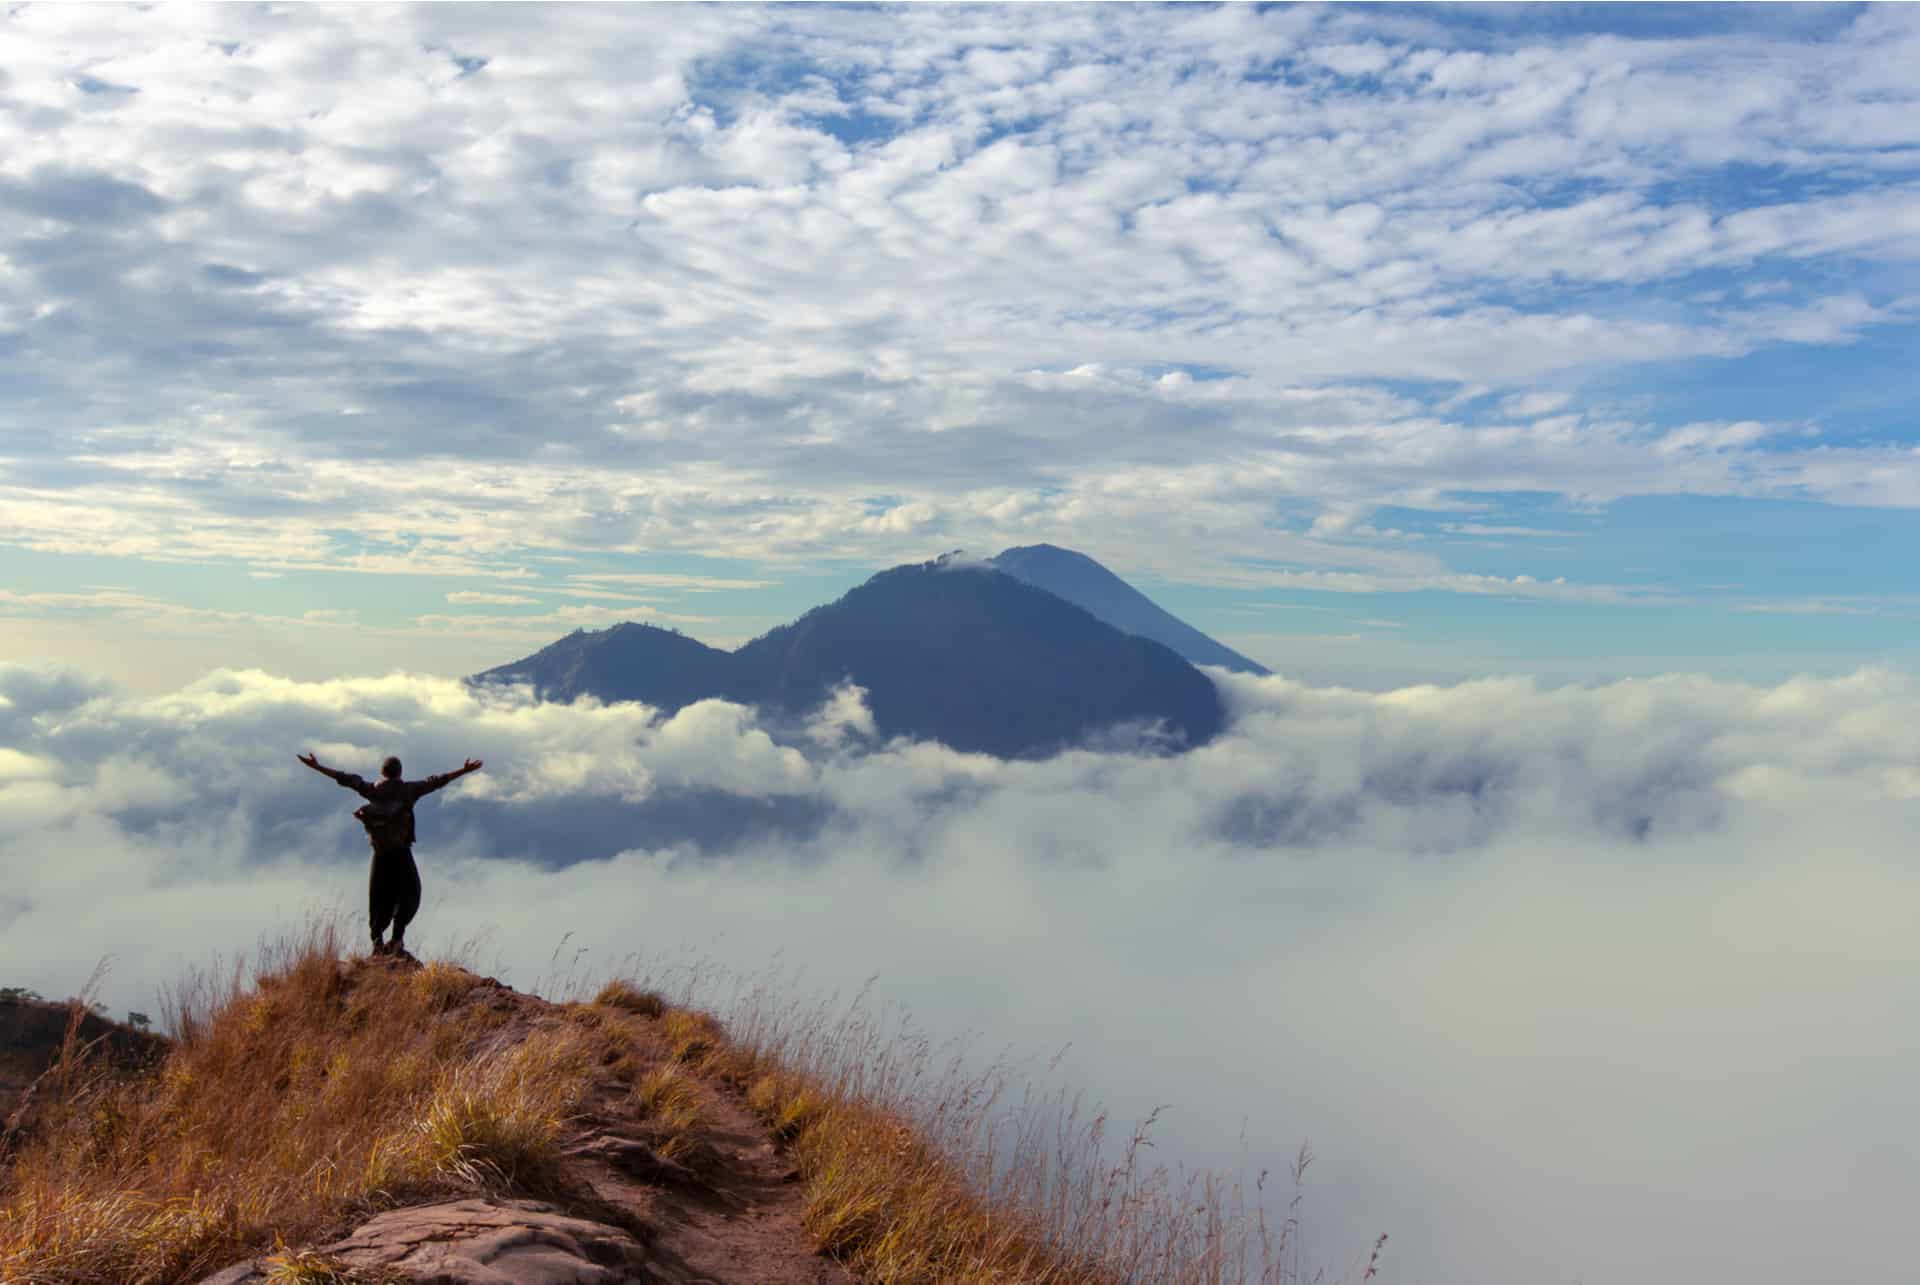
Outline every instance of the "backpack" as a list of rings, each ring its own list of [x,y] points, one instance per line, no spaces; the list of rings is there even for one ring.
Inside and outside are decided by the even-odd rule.
[[[415,838],[411,800],[404,790],[382,791],[387,797],[374,799],[355,811],[354,815],[366,830],[371,845],[376,851],[409,847]]]

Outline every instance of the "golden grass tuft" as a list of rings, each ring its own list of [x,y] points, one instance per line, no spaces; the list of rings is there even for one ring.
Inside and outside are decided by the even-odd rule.
[[[672,1005],[666,1009],[661,1020],[661,1028],[675,1060],[704,1069],[714,1065],[713,1056],[720,1049],[724,1036],[719,1023],[709,1014]]]
[[[665,1063],[648,1070],[636,1081],[632,1093],[632,1102],[656,1152],[666,1159],[683,1159],[697,1150],[704,1138],[705,1113],[702,1108],[702,1091],[680,1063]]]
[[[482,1188],[540,1190],[554,1180],[562,1135],[607,1041],[603,1034],[555,1019],[537,1019],[522,1040],[500,1040],[498,1009],[467,1003],[481,979],[450,962],[409,971],[381,963],[341,963],[335,931],[322,924],[302,938],[268,945],[254,968],[192,978],[172,997],[165,1016],[176,1042],[160,1068],[137,1077],[72,1076],[0,1178],[0,1281],[32,1285],[117,1281],[129,1285],[185,1279],[278,1242],[294,1243],[346,1216],[429,1194]]]
[[[650,1019],[659,1019],[665,1014],[666,1002],[658,992],[641,988],[630,981],[616,978],[606,983],[594,998],[594,1004],[628,1011]]]
[[[266,1279],[268,1285],[410,1285],[406,1278],[388,1273],[355,1268],[323,1255],[301,1252],[283,1251],[268,1261]]]
[[[760,1073],[747,1088],[747,1104],[765,1121],[776,1140],[783,1143],[791,1142],[819,1119],[828,1104],[806,1077],[778,1071]]]
[[[411,983],[428,1006],[443,1011],[457,1007],[471,992],[477,980],[472,973],[452,961],[434,960],[426,963],[412,975]]]

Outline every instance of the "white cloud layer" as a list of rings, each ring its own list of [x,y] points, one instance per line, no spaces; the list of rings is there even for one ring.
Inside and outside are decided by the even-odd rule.
[[[1220,569],[1248,549],[1312,572],[1356,568],[1446,590],[1463,587],[1441,558],[1336,529],[1305,537],[1295,511],[1446,507],[1458,491],[1544,493],[1591,505],[1633,495],[1787,496],[1863,505],[1920,505],[1920,458],[1903,442],[1796,437],[1805,424],[1656,424],[1643,404],[1569,395],[1583,377],[1654,362],[1846,343],[1916,320],[1920,24],[1904,6],[1711,24],[1715,31],[1628,39],[1353,10],[676,8],[116,9],[34,5],[9,10],[0,98],[0,357],[13,392],[0,416],[0,534],[36,550],[439,574],[520,575],[529,549],[899,562],[931,548],[1058,540],[1168,575]],[[1497,394],[1497,414],[1446,411],[1420,380]]]
[[[1910,1010],[1920,786],[1920,685],[1887,672],[1761,687],[1680,677],[1551,690],[1513,679],[1378,694],[1223,676],[1235,722],[1216,744],[1173,759],[1108,748],[1013,764],[912,744],[872,746],[852,692],[800,727],[759,727],[750,711],[711,701],[664,720],[635,705],[557,707],[405,675],[311,683],[230,671],[156,698],[137,698],[76,673],[0,668],[0,926],[4,982],[63,994],[111,954],[110,1004],[150,1009],[153,985],[324,903],[358,910],[364,860],[348,797],[292,761],[299,749],[362,772],[395,751],[415,776],[482,756],[487,770],[422,805],[423,939],[447,944],[481,932],[514,983],[550,975],[562,937],[608,968],[630,952],[800,973],[803,986],[856,986],[869,975],[932,1028],[1041,1058],[1069,1044],[1068,1071],[1127,1117],[1170,1102],[1163,1159],[1280,1166],[1304,1137],[1318,1154],[1307,1209],[1314,1250],[1339,1264],[1388,1230],[1393,1280],[1494,1282],[1866,1279],[1899,1259],[1920,1147],[1908,1110],[1920,1041]]]

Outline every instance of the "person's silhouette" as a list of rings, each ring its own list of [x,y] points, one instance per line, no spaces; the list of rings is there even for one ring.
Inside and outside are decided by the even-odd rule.
[[[419,909],[422,887],[411,849],[415,838],[413,804],[420,798],[483,766],[481,761],[469,758],[459,770],[409,782],[403,779],[400,759],[389,756],[381,765],[379,781],[370,783],[358,775],[323,766],[311,751],[296,760],[361,795],[368,802],[355,813],[367,831],[372,851],[369,885],[369,912],[374,954],[405,955],[404,931]],[[390,922],[394,931],[389,942],[381,940]]]

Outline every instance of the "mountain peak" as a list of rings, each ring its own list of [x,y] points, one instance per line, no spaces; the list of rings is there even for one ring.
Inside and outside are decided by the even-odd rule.
[[[848,593],[728,653],[655,626],[629,622],[595,633],[571,634],[532,655],[475,676],[477,682],[530,683],[539,698],[565,701],[584,695],[605,701],[633,700],[671,712],[701,699],[718,697],[793,717],[810,713],[848,681],[863,689],[879,736],[936,740],[958,750],[1014,758],[1050,754],[1120,727],[1145,729],[1162,744],[1191,746],[1206,743],[1225,725],[1225,711],[1212,681],[1160,642],[1114,626],[1086,609],[960,549],[928,561],[888,568]]]
[[[675,631],[638,621],[622,621],[596,632],[578,629],[529,656],[474,676],[479,683],[529,683],[538,698],[565,701],[584,694],[604,701],[637,700],[672,710],[710,695],[722,694],[731,655]]]
[[[1074,550],[1044,543],[1007,549],[991,560],[992,565],[1009,575],[1061,597],[1121,631],[1161,643],[1194,664],[1220,666],[1236,672],[1267,675],[1267,668],[1236,652],[1170,614],[1092,557]]]
[[[1014,758],[1051,753],[1116,725],[1157,725],[1178,744],[1198,745],[1212,738],[1224,724],[1224,711],[1212,682],[1162,645],[1118,630],[1068,601],[1001,571],[989,561],[952,556],[885,569],[838,600],[751,642],[736,654],[749,700],[793,712],[814,708],[843,680],[863,687],[880,736],[907,735],[940,741],[956,749]]]

